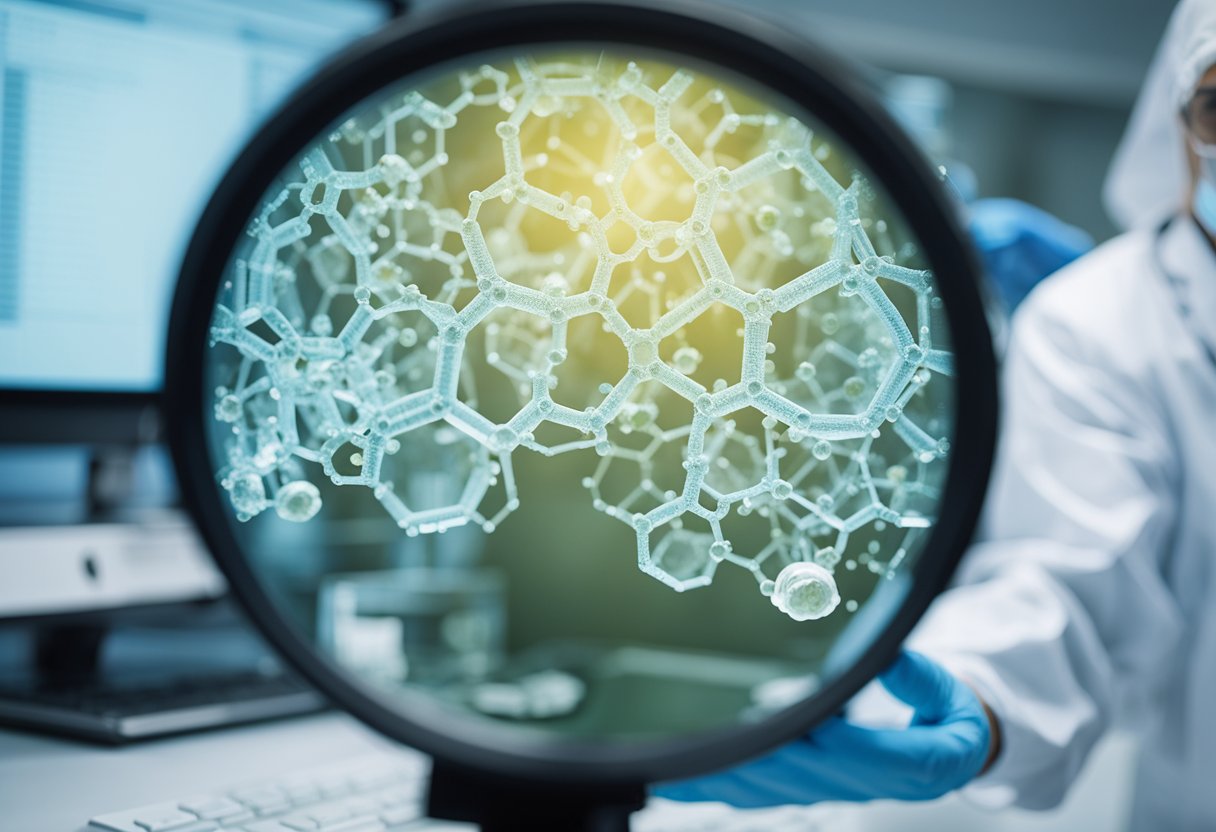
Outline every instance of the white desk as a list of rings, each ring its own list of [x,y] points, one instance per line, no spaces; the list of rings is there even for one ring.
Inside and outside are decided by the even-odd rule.
[[[393,749],[402,754],[416,753],[397,747],[343,714],[327,714],[144,743],[113,749],[0,729],[0,829],[4,832],[81,832],[91,816],[205,792],[217,791],[371,752]],[[1134,761],[1134,742],[1118,735],[1102,743],[1063,807],[1053,812],[1038,814],[1012,811],[993,814],[982,812],[953,797],[925,804],[876,803],[862,806],[822,805],[803,814],[806,832],[875,832],[897,828],[907,832],[972,832],[979,828],[995,832],[1073,832],[1078,829],[1121,830],[1125,825]],[[676,813],[684,818],[708,818],[726,815],[721,806],[676,807],[666,803],[656,818],[654,808],[637,825],[644,830],[666,829]]]
[[[88,819],[99,814],[187,796],[195,792],[210,792],[395,746],[341,713],[320,715],[111,748],[0,729],[0,830],[7,832],[76,832],[85,828]]]

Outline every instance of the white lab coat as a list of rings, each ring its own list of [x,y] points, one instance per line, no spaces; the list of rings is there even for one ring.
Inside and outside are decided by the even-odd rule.
[[[996,468],[978,541],[966,556],[954,587],[937,600],[913,637],[910,645],[938,659],[975,687],[999,715],[1005,744],[993,767],[966,789],[980,803],[1045,808],[1060,801],[1101,733],[1119,722],[1140,733],[1142,747],[1133,830],[1216,830],[1216,460],[1216,369],[1197,334],[1216,350],[1216,256],[1191,218],[1176,219],[1160,240],[1161,259],[1177,278],[1194,314],[1189,327],[1153,254],[1154,231],[1133,231],[1102,246],[1042,284],[1015,315],[1003,376],[1003,421]]]

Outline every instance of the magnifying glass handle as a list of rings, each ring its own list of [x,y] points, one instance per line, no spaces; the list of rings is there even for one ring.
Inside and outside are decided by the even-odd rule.
[[[489,774],[436,760],[433,766],[428,794],[427,813],[429,817],[478,824],[483,832],[505,832],[523,829],[559,829],[574,832],[628,832],[630,815],[644,807],[646,799],[645,785],[638,783],[548,783]]]

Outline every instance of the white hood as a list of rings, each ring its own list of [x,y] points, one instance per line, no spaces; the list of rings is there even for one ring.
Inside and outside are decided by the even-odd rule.
[[[1181,0],[1173,14],[1143,86],[1128,126],[1108,173],[1104,193],[1107,210],[1115,221],[1126,229],[1148,227],[1160,223],[1182,207],[1189,181],[1180,113],[1199,79],[1209,67],[1216,63],[1216,0]]]

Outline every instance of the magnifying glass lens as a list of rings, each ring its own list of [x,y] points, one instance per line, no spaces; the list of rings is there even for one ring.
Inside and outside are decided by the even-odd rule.
[[[955,428],[952,342],[935,276],[905,217],[851,148],[790,100],[723,68],[675,55],[604,44],[478,53],[400,80],[351,108],[288,163],[248,219],[214,301],[205,356],[207,445],[213,479],[246,562],[283,617],[337,666],[411,715],[470,721],[510,741],[570,739],[631,743],[691,735],[759,720],[813,694],[866,651],[907,596],[938,515]]]

